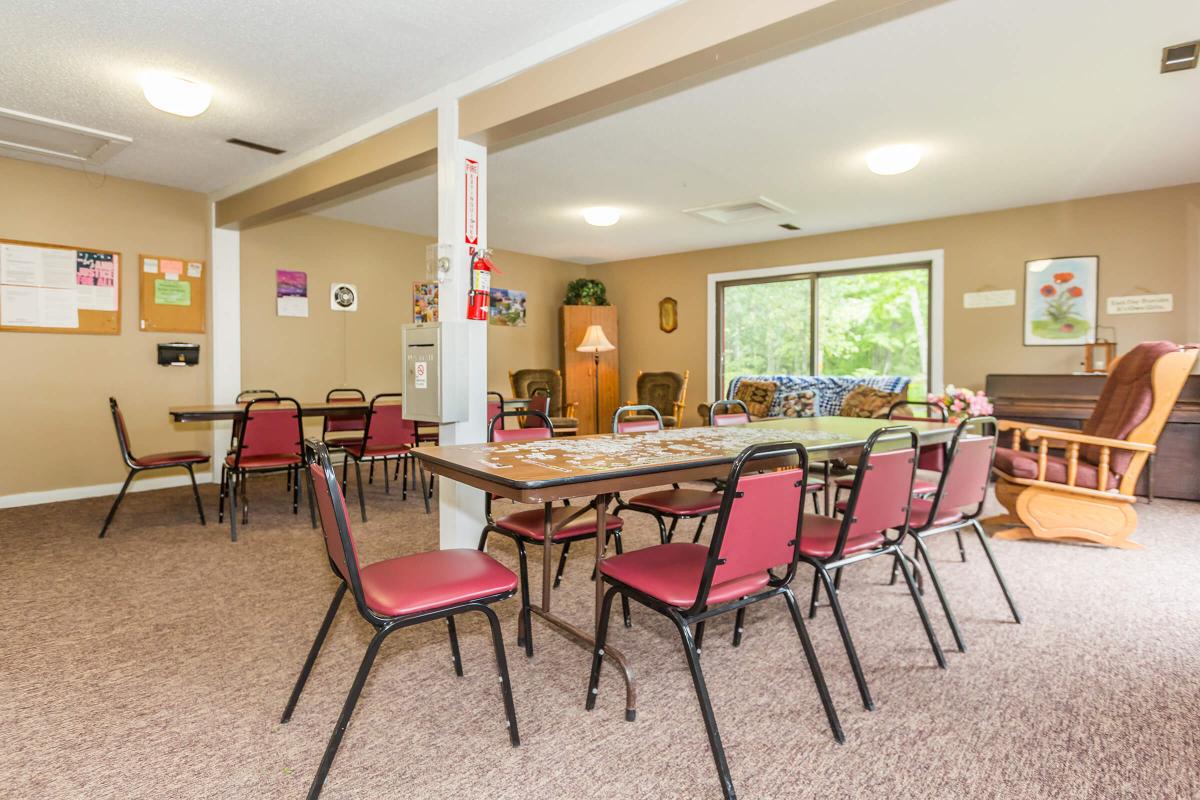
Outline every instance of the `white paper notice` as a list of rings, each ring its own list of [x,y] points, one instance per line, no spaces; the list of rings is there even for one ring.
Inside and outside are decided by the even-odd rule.
[[[277,316],[284,317],[308,317],[308,297],[299,296],[283,296],[277,298]]]
[[[64,289],[74,289],[76,284],[77,250],[42,249],[42,286],[46,287]]]
[[[38,302],[38,289],[33,287],[17,286],[0,286],[0,324],[8,326],[40,327],[40,318]]]
[[[963,307],[967,309],[1012,306],[1016,304],[1016,290],[994,290],[963,293]]]
[[[187,265],[187,276],[190,278],[202,278],[202,264],[197,262],[189,262]]]
[[[4,244],[0,246],[0,283],[15,285],[37,286],[42,284],[41,254],[39,249],[25,246]]]
[[[38,298],[41,327],[54,328],[79,328],[77,294],[74,288],[68,289],[50,289],[44,288],[39,290]]]
[[[159,266],[157,258],[145,258],[143,261],[143,268],[144,272],[152,274],[157,274]]]

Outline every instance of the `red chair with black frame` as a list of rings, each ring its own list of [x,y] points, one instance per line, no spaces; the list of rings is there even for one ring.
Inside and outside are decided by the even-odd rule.
[[[801,532],[811,518],[803,513],[809,456],[801,444],[780,443],[750,446],[737,457],[728,476],[710,544],[665,543],[603,560],[598,570],[608,587],[602,603],[586,703],[588,711],[594,708],[614,595],[633,599],[671,620],[681,637],[724,796],[736,797],[700,662],[700,637],[705,620],[735,611],[740,619],[748,606],[781,596],[785,599],[835,739],[843,743],[844,736],[814,650],[790,586],[800,557]],[[798,462],[788,469],[755,472],[755,461],[768,458],[776,465],[784,458]]]
[[[888,421],[904,422],[919,421],[925,422],[932,421],[948,422],[947,410],[943,404],[935,402],[901,400],[890,405],[887,416]],[[946,453],[946,444],[923,445],[920,449],[918,459],[918,469],[929,472],[941,473],[944,469]],[[938,484],[937,480],[918,476],[914,484],[914,493],[918,496],[927,496],[936,491]],[[835,487],[834,506],[841,500],[841,493],[850,489],[853,485],[854,474],[837,477],[832,483]],[[921,407],[927,409],[927,415],[923,417],[898,413],[899,409]]]
[[[514,748],[519,745],[519,734],[501,630],[496,615],[489,605],[513,597],[517,586],[517,575],[484,553],[470,549],[432,550],[360,566],[345,502],[325,446],[310,439],[306,444],[307,474],[317,500],[329,566],[339,583],[284,710],[280,724],[288,724],[347,589],[352,595],[359,614],[375,629],[307,795],[310,800],[315,800],[320,794],[378,652],[384,640],[395,631],[424,622],[446,619],[455,673],[461,677],[463,673],[454,616],[477,611],[487,618],[491,633],[510,742]]]
[[[285,397],[268,397],[250,401],[243,410],[238,427],[239,433],[234,451],[226,456],[219,499],[219,521],[223,521],[225,498],[230,500],[231,541],[237,541],[237,519],[239,511],[239,499],[243,524],[249,523],[249,509],[247,485],[249,475],[285,472],[298,478],[292,482],[293,514],[298,513],[301,488],[297,470],[304,463],[301,451],[303,438],[301,407],[296,399]],[[310,514],[315,515],[310,496]]]
[[[820,585],[824,584],[865,708],[872,711],[874,704],[848,628],[831,572],[879,556],[893,557],[901,569],[939,667],[946,668],[946,661],[915,582],[911,568],[900,546],[910,522],[910,514],[914,502],[913,487],[916,477],[919,439],[915,429],[905,426],[892,426],[876,430],[869,438],[859,456],[853,484],[841,518],[811,515],[806,517],[800,543],[800,558],[816,569],[809,615],[814,618]],[[877,453],[880,444],[892,449]]]
[[[393,457],[403,462],[404,468],[401,485],[403,501],[407,499],[407,484],[412,450],[417,442],[415,422],[405,418],[400,393],[382,393],[373,396],[367,413],[363,439],[359,442],[346,444],[343,448],[346,455],[342,470],[342,490],[345,491],[349,461],[354,463],[361,517],[363,522],[367,521],[361,463],[382,460],[385,492],[390,494],[390,485],[387,460]],[[426,513],[431,513],[424,471],[417,465]]]
[[[104,522],[99,537],[103,539],[134,477],[141,472],[150,470],[176,468],[186,469],[189,475],[197,508],[202,526],[206,524],[202,503],[196,482],[194,472],[195,465],[208,463],[210,458],[209,454],[198,451],[181,451],[151,454],[139,457],[133,454],[124,417],[115,398],[109,397],[110,409],[114,424],[123,461],[130,470]]]
[[[648,514],[654,518],[658,525],[661,544],[671,542],[680,520],[700,518],[692,542],[698,542],[708,517],[720,510],[722,495],[719,491],[681,488],[678,484],[672,484],[672,488],[640,494],[626,501],[617,494],[615,512],[620,513],[626,510]],[[663,427],[660,412],[652,405],[632,405],[618,408],[613,417],[613,433],[620,434],[661,431]],[[640,415],[635,419],[621,421],[621,416],[626,413]],[[664,519],[672,520],[668,530]]]
[[[361,442],[364,435],[366,416],[365,411],[351,414],[328,414],[324,416],[322,440],[329,449],[338,449],[349,443]],[[329,390],[324,398],[327,403],[362,403],[366,401],[365,393],[359,389],[349,388]]]
[[[487,523],[481,533],[478,549],[484,550],[490,533],[496,533],[511,539],[517,547],[522,604],[518,625],[518,646],[524,646],[528,658],[533,656],[532,631],[532,612],[528,576],[526,545],[544,546],[546,525],[557,526],[550,543],[566,545],[570,542],[593,538],[598,534],[595,513],[591,505],[579,507],[564,506],[552,509],[549,505],[514,512],[498,518],[493,518],[493,498],[491,493],[485,493],[485,516]],[[524,409],[503,412],[491,420],[488,431],[488,442],[544,441],[553,438],[553,424],[549,417],[538,411]],[[623,522],[617,515],[606,516],[606,540],[612,536],[617,554],[623,552],[621,537]],[[527,417],[534,415],[538,417],[539,426],[503,429],[503,420],[512,417]],[[625,623],[629,626],[628,606],[625,604]],[[591,518],[587,516],[590,508]]]
[[[978,519],[984,507],[997,443],[997,421],[992,417],[971,417],[960,422],[948,447],[946,464],[937,488],[931,498],[914,498],[907,535],[915,541],[917,557],[924,561],[959,650],[965,652],[966,646],[929,552],[923,540],[942,533],[952,532],[959,534],[965,527],[974,529],[1016,623],[1020,624],[1022,620],[1013,598]]]

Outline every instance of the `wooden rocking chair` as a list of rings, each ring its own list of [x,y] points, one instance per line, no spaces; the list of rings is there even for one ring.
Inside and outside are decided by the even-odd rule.
[[[1002,539],[1037,539],[1082,541],[1129,549],[1142,547],[1129,539],[1137,525],[1135,487],[1187,378],[1197,360],[1197,347],[1146,341],[1113,363],[1092,415],[1080,431],[1002,420],[998,430],[1012,432],[1011,448],[998,448],[995,464],[996,496],[1010,514],[987,518],[984,523],[1015,525],[993,535]],[[1036,451],[1022,450],[1022,442],[1036,447]],[[1049,452],[1061,448],[1062,456]]]

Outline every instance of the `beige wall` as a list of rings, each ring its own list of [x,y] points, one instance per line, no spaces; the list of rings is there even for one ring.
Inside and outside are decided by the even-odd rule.
[[[165,412],[169,405],[205,402],[209,395],[209,338],[205,335],[138,332],[138,254],[151,253],[207,260],[206,200],[202,194],[0,157],[0,238],[102,248],[121,253],[121,336],[0,332],[0,403],[5,457],[0,460],[0,495],[118,482],[127,474],[120,458],[106,398],[115,395],[125,413],[135,452],[211,448],[207,427],[171,425]],[[156,343],[179,340],[201,343],[201,367],[167,368],[156,366]]]
[[[303,400],[322,398],[329,389],[339,386],[358,387],[368,394],[402,390],[401,326],[412,322],[412,283],[425,278],[425,247],[434,240],[413,234],[306,214],[241,233],[242,385],[248,388],[268,387]],[[529,366],[558,366],[558,311],[568,281],[583,274],[582,266],[500,250],[494,257],[499,272],[493,276],[493,286],[527,291],[527,326],[520,328],[488,326],[488,387],[509,397],[508,370]],[[308,273],[310,316],[306,319],[275,316],[275,269],[303,270]],[[328,299],[329,284],[335,281],[351,282],[359,287],[359,310],[352,313],[330,311]]]
[[[1024,261],[1055,256],[1099,255],[1100,325],[1115,325],[1120,351],[1147,339],[1195,340],[1200,337],[1200,183],[1190,185],[823,235],[590,266],[587,274],[606,283],[610,300],[620,309],[622,387],[630,387],[637,370],[691,370],[688,405],[691,422],[697,423],[696,404],[706,401],[706,381],[711,362],[706,343],[707,274],[712,273],[939,249],[945,254],[945,381],[981,389],[988,373],[1020,372],[1039,373],[1070,372],[1080,367],[1081,347],[1025,347],[1022,343],[1022,296]],[[1174,312],[1166,314],[1108,316],[1104,310],[1104,297],[1145,293],[1174,293]],[[1018,306],[970,310],[962,308],[962,294],[984,287],[1017,289]],[[679,328],[669,335],[659,331],[657,302],[664,296],[674,296],[679,302]]]

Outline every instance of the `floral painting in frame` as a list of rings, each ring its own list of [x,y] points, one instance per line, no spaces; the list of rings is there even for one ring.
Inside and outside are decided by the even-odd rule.
[[[1026,262],[1024,320],[1024,345],[1029,346],[1079,345],[1095,342],[1098,302],[1098,256],[1081,256],[1044,259]]]

